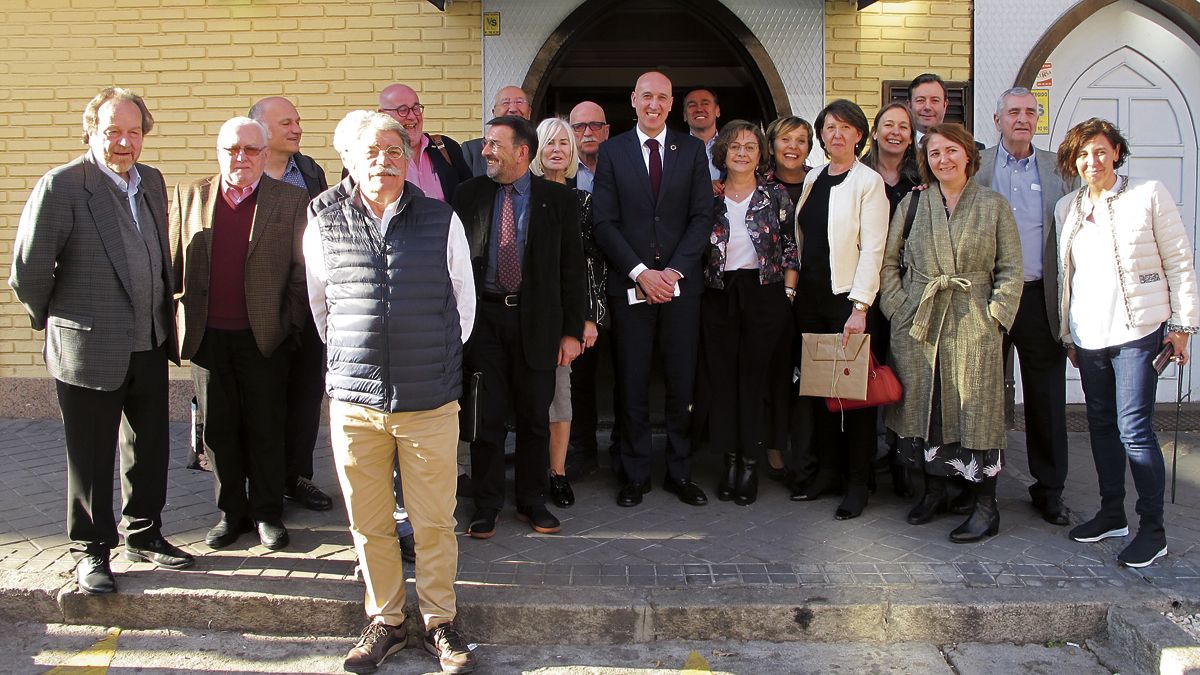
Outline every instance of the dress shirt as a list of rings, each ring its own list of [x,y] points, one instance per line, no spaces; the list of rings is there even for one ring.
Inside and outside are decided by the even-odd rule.
[[[295,160],[295,156],[293,154],[289,159],[288,163],[280,179],[284,182],[307,191],[307,186],[304,180],[303,174],[300,170]]]
[[[469,247],[462,222],[456,214],[451,214],[447,246],[447,266],[452,285],[460,320],[461,340],[465,344],[470,336],[475,318],[476,296]],[[317,329],[322,341],[326,341],[326,323],[328,310],[325,290],[328,279],[319,227],[306,227],[303,237],[303,249],[310,306]],[[356,189],[351,206],[364,214],[383,232],[386,221],[384,217],[376,217],[371,209],[363,203],[360,193]],[[384,209],[384,216],[390,217],[398,211],[399,199]]]
[[[747,224],[747,214],[751,199],[757,192],[752,192],[739,203],[726,195],[725,199],[727,220],[729,225],[729,237],[726,246],[726,259],[724,272],[742,269],[759,269],[760,265],[757,251],[750,236]]]
[[[136,164],[129,169],[129,180],[127,181],[105,164],[102,156],[97,156],[94,150],[90,150],[93,159],[102,172],[111,179],[119,190],[126,195],[134,224],[140,232],[139,213],[137,198],[140,187],[141,180],[136,168]]]
[[[430,141],[428,135],[422,134],[417,148],[413,149],[412,157],[408,162],[408,166],[406,174],[406,181],[415,185],[423,191],[426,197],[446,202],[439,176],[436,172],[432,161],[425,155]]]
[[[230,207],[235,208],[256,190],[261,180],[261,178],[250,185],[242,188],[228,184],[222,176],[221,183],[221,193],[226,202]]]
[[[709,171],[711,180],[715,181],[720,179],[720,171],[716,168],[712,158],[713,150],[717,138],[717,134],[714,134],[712,138],[705,142],[705,148],[708,160]],[[692,134],[695,138],[695,134]]]
[[[1024,266],[1024,281],[1028,282],[1043,278],[1043,267],[1044,231],[1041,187],[1039,173],[1034,153],[1023,159],[1016,159],[1001,143],[998,147],[995,168],[991,187],[1009,202],[1017,225],[1021,241]]]
[[[581,190],[589,192],[593,192],[595,173],[581,161],[578,164],[576,179],[576,187]]]
[[[658,141],[660,158],[663,163],[663,167],[665,170],[665,154],[667,150],[665,140],[667,133],[666,126],[661,130],[657,136],[651,137],[645,134],[639,126],[635,126],[636,133],[639,141],[642,156],[648,175],[649,171],[649,165],[650,151],[645,142],[652,138]],[[644,263],[640,263],[628,273],[628,277],[636,283],[638,276],[649,268]],[[684,276],[676,270],[670,269],[674,272],[681,278]]]
[[[523,266],[524,252],[529,219],[528,206],[530,199],[531,174],[528,170],[512,184],[514,188],[512,197],[517,231],[517,248],[518,262]],[[503,292],[497,284],[497,259],[499,247],[499,232],[504,191],[501,186],[495,195],[490,228],[487,266],[483,289],[493,294]]]

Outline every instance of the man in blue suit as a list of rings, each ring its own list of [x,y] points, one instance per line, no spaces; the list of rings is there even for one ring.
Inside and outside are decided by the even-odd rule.
[[[697,353],[700,299],[703,288],[700,258],[713,224],[713,198],[704,144],[696,138],[665,128],[673,100],[671,83],[664,74],[651,71],[640,76],[630,98],[638,119],[637,127],[608,141],[601,147],[594,187],[594,235],[612,268],[607,287],[617,343],[617,380],[626,403],[620,413],[623,432],[620,439],[621,468],[626,481],[617,498],[618,506],[635,507],[650,489],[652,444],[649,420],[649,378],[657,344],[666,383],[667,467],[664,488],[685,503],[699,506],[708,503],[705,493],[690,479],[690,418]]]

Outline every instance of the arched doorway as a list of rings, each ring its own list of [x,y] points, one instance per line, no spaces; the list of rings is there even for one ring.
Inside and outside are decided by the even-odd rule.
[[[682,129],[682,95],[696,86],[712,89],[720,98],[723,120],[741,118],[766,124],[779,115],[792,114],[780,76],[757,37],[727,8],[716,0],[589,0],[572,12],[547,40],[535,58],[524,81],[524,89],[532,95],[534,119],[565,114],[580,100],[592,100],[604,107],[613,135],[632,128],[635,121],[629,98],[638,74],[650,69],[663,70],[672,80],[677,98],[669,124]]]

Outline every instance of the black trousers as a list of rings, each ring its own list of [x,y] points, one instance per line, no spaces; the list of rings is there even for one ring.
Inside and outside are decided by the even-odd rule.
[[[288,355],[288,377],[286,407],[286,422],[284,439],[286,463],[285,486],[292,486],[299,476],[310,480],[313,476],[313,454],[321,419],[321,410],[325,394],[325,382],[326,368],[325,349],[310,312],[306,312],[306,322],[300,336],[299,347]]]
[[[642,303],[629,306],[626,297],[610,297],[610,306],[614,320],[618,354],[617,377],[623,404],[618,411],[621,426],[620,447],[622,464],[626,477],[633,482],[644,482],[651,478],[652,441],[649,414],[649,392],[651,372],[656,346],[661,357],[666,387],[665,415],[667,436],[666,460],[668,478],[677,481],[690,481],[691,431],[691,408],[693,401],[698,348],[700,296],[680,296],[664,304]]]
[[[790,331],[790,305],[784,292],[782,282],[760,285],[758,269],[729,271],[724,276],[724,289],[706,288],[702,297],[701,320],[701,367],[706,368],[706,377],[700,378],[701,385],[710,391],[698,393],[698,398],[707,401],[709,440],[720,453],[733,452],[750,459],[759,460],[771,436],[769,403],[773,378],[770,369],[781,332]]]
[[[502,509],[504,502],[506,420],[511,409],[516,427],[515,470],[515,492],[517,507],[543,506],[547,489],[549,462],[549,408],[554,396],[555,370],[535,370],[529,366],[524,351],[518,308],[481,298],[477,307],[476,321],[466,349],[466,366],[469,373],[482,372],[481,392],[478,400],[480,425],[471,449],[471,458],[474,501],[477,509]]]
[[[56,381],[56,391],[64,423],[67,464],[67,533],[72,542],[71,551],[76,560],[86,554],[106,555],[118,542],[118,532],[112,508],[113,472],[119,454],[122,492],[122,529],[127,545],[142,546],[161,536],[161,512],[165,502],[169,456],[168,363],[165,346],[130,354],[128,371],[122,384],[115,391],[100,391]]]
[[[802,397],[800,402],[809,401],[812,413],[812,439],[809,447],[816,460],[816,473],[828,478],[845,474],[848,484],[853,487],[865,487],[869,479],[876,442],[876,408],[869,408],[833,413],[826,408],[825,399],[818,397]],[[829,282],[807,283],[802,279],[798,292],[795,315],[797,344],[802,341],[801,333],[841,333],[853,307],[847,294],[832,294],[829,289]]]
[[[269,356],[262,356],[250,330],[223,330],[208,328],[190,364],[197,396],[198,406],[204,417],[204,447],[212,463],[217,505],[227,519],[236,521],[248,516],[256,521],[278,522],[282,519],[285,462],[283,437],[286,414],[286,385],[288,356],[282,346]]]
[[[1066,350],[1055,338],[1047,319],[1043,282],[1039,280],[1025,283],[1016,319],[1004,339],[1005,361],[1010,358],[1015,344],[1019,360],[1022,382],[1029,467],[1036,483],[1028,489],[1034,499],[1058,498],[1063,491],[1068,469],[1068,451],[1065,415],[1066,383]]]

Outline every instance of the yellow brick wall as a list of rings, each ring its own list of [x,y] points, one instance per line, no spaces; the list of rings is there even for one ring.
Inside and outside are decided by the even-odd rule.
[[[879,108],[882,82],[886,80],[909,80],[925,72],[936,72],[946,80],[969,80],[970,76],[972,0],[882,0],[861,11],[855,9],[855,3],[844,0],[826,0],[826,100],[846,98],[857,102],[871,119]]]
[[[476,136],[481,115],[481,0],[456,0],[445,14],[424,0],[6,0],[0,9],[0,155],[0,269],[6,279],[19,213],[34,183],[47,169],[70,161],[85,150],[80,140],[82,106],[100,89],[113,85],[128,86],[144,96],[158,124],[146,140],[141,160],[162,170],[170,189],[180,181],[216,173],[215,136],[223,120],[246,112],[255,99],[282,94],[294,100],[304,121],[303,151],[315,157],[335,180],[341,169],[331,145],[332,129],[348,109],[375,109],[380,86],[398,80],[414,86],[427,108],[425,129],[463,139]],[[40,356],[43,334],[33,332],[6,284],[0,283],[0,376],[46,377]]]

